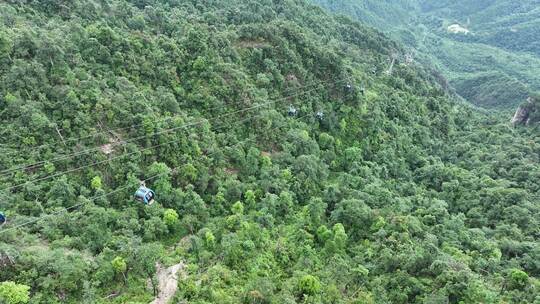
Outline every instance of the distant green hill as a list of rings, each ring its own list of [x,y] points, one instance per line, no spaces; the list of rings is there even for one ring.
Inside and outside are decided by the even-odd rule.
[[[406,44],[416,55],[416,59],[433,65],[442,72],[459,94],[475,104],[486,107],[513,108],[522,102],[532,93],[540,90],[540,8],[538,1],[510,1],[506,0],[490,1],[449,1],[419,0],[407,1],[385,0],[347,0],[343,1],[313,0],[313,2],[335,11],[352,16],[382,30]],[[468,34],[450,32],[448,27],[453,26],[469,30]]]

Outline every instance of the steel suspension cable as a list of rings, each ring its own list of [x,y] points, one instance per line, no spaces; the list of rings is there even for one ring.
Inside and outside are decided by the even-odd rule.
[[[33,169],[50,162],[57,162],[63,160],[70,159],[76,156],[87,154],[95,151],[99,151],[101,147],[92,148],[64,155],[48,160],[40,161],[32,164],[18,165],[18,166],[0,171],[0,177],[4,177],[9,176],[11,172],[18,171],[24,169]],[[114,143],[115,146],[121,146],[131,142],[146,138],[149,136],[157,135],[180,129],[198,124],[201,122],[195,123],[191,122],[181,126],[158,132],[151,134],[129,139]],[[272,103],[281,100],[297,97],[308,93],[316,90],[319,88],[314,88],[309,90],[308,90],[288,96],[283,97],[273,101],[269,103]],[[327,83],[323,81],[318,83],[309,85],[309,87],[322,84]],[[334,82],[334,84],[343,82],[348,80],[342,80]],[[212,120],[219,117],[220,115],[216,117],[208,119]],[[167,119],[171,119],[175,116],[167,118]],[[228,113],[223,115],[229,115]]]
[[[9,231],[15,230],[20,228],[31,224],[36,223],[46,218],[54,217],[54,216],[73,210],[86,204],[89,202],[93,202],[101,198],[107,197],[118,192],[128,189],[134,185],[126,185],[117,188],[107,193],[95,196],[87,201],[83,202],[67,207],[55,212],[41,216],[6,229],[0,229],[0,234],[3,234]],[[246,143],[257,139],[257,136],[237,143],[227,147],[232,148]],[[169,172],[164,172],[152,176],[141,181],[145,183],[152,180],[164,175]],[[261,113],[240,121],[243,122],[252,119],[257,116],[261,116]],[[286,124],[280,126],[272,128],[268,131],[276,130],[286,125]],[[204,156],[208,157],[212,156],[221,151],[217,151]],[[180,168],[180,166],[177,166],[170,171],[174,172]],[[296,118],[301,119],[310,115],[307,114]]]
[[[75,172],[90,167],[107,162],[108,161],[135,154],[139,152],[151,149],[163,145],[171,143],[171,142],[161,144],[129,153],[125,153],[103,161],[99,161],[91,164],[60,172],[56,174],[34,179],[1,189],[0,191],[8,191],[35,182],[39,182],[63,175],[67,173]],[[259,108],[276,103],[276,102],[303,95],[318,89],[317,87],[294,95],[280,98],[261,104],[249,107],[239,110],[232,111],[217,117],[211,118],[212,120],[223,117],[227,117],[233,115]],[[130,142],[146,138],[149,136],[162,134],[187,127],[188,126],[194,126],[202,123],[206,120],[200,120],[200,121],[165,130],[148,135],[142,136],[124,141],[124,144]],[[99,150],[101,148],[97,148],[89,149],[84,151],[84,154]],[[83,154],[81,151],[77,155]],[[336,82],[342,82],[344,80]]]

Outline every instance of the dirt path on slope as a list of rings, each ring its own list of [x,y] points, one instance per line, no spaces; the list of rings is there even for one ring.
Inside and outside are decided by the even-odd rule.
[[[161,264],[157,263],[157,274],[156,274],[158,281],[158,294],[156,298],[149,304],[167,304],[174,296],[177,290],[178,286],[178,279],[179,275],[184,276],[183,271],[184,265],[183,261],[181,263],[173,265],[167,268],[163,268]]]

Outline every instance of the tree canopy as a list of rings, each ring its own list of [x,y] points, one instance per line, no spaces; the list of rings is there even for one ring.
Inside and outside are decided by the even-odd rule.
[[[396,52],[403,54],[406,49],[379,32],[343,16],[334,16],[301,0],[229,0],[45,1],[0,2],[0,117],[3,122],[0,161],[0,209],[9,220],[0,230],[0,298],[10,303],[149,303],[159,291],[159,270],[182,262],[174,303],[534,303],[539,301],[540,137],[538,126],[511,129],[504,115],[481,112],[451,97],[432,69],[395,60],[392,73],[385,73]],[[156,192],[156,202],[148,207],[132,198],[141,181]],[[296,116],[287,114],[290,104],[299,110]]]

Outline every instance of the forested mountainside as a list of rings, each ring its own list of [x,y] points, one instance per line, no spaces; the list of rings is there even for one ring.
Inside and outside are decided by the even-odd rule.
[[[423,0],[406,1],[396,0],[346,0],[342,1],[320,0],[310,0],[331,10],[349,15],[388,33],[405,44],[410,54],[418,61],[431,64],[440,70],[459,94],[474,104],[489,108],[514,108],[527,99],[530,94],[540,91],[540,76],[537,72],[540,68],[540,4],[537,0],[517,1],[502,0],[464,1],[445,1]]]
[[[0,229],[0,299],[7,303],[147,303],[162,295],[155,302],[198,303],[539,303],[540,137],[537,126],[511,128],[507,118],[483,114],[448,97],[437,75],[419,65],[396,63],[391,73],[385,73],[394,53],[405,50],[379,32],[344,17],[335,17],[301,0],[195,0],[81,1],[0,2],[0,117],[3,123],[0,159],[0,210],[7,220]],[[155,192],[155,203],[148,206],[132,198],[141,181]],[[159,271],[173,265],[176,275],[169,279]]]

